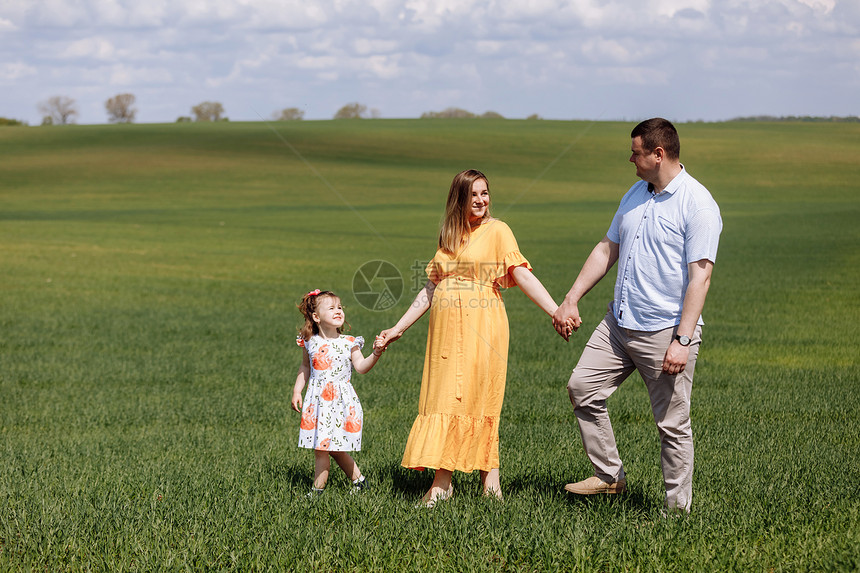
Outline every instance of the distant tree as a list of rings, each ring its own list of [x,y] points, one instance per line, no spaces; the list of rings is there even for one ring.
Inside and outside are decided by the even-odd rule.
[[[19,120],[2,117],[0,117],[0,126],[17,126],[28,125],[24,122]]]
[[[377,108],[371,108],[370,111],[370,117],[373,119],[377,119],[381,118],[381,113],[379,109]]]
[[[78,114],[75,100],[65,96],[53,96],[38,104],[38,109],[43,115],[43,125],[52,125],[56,124],[63,125],[73,123]],[[50,121],[45,120],[50,117]]]
[[[355,102],[344,106],[334,115],[334,119],[358,119],[366,117],[367,109],[366,105]]]
[[[504,119],[504,117],[500,114],[496,112],[492,111],[488,111],[483,114],[479,117],[486,119]]]
[[[129,93],[123,93],[109,99],[105,103],[105,107],[108,114],[108,120],[112,123],[131,123],[134,121],[137,109],[133,107],[136,99],[134,95]]]
[[[731,122],[824,122],[847,123],[855,123],[860,122],[860,117],[856,116],[782,116],[760,115],[759,116],[739,117],[727,120]]]
[[[530,120],[541,120],[542,118],[537,114],[532,114],[525,119]]]
[[[304,116],[304,111],[294,107],[289,108],[285,108],[279,112],[274,112],[273,116],[276,121],[293,121],[302,120]]]
[[[188,123],[192,122],[192,121],[191,117],[187,116],[180,116],[176,119],[176,123]]]
[[[224,111],[222,104],[218,102],[213,102],[205,101],[191,108],[192,113],[195,117],[195,121],[200,122],[220,121],[227,118],[222,118]]]
[[[472,118],[476,117],[475,114],[463,109],[454,107],[449,107],[442,111],[438,112],[426,112],[421,115],[421,118]]]

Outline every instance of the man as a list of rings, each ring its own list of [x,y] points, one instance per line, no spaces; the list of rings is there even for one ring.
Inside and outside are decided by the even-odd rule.
[[[631,160],[640,179],[623,197],[606,235],[592,251],[553,319],[555,328],[566,340],[582,323],[577,304],[618,262],[614,299],[606,315],[589,340],[569,380],[568,391],[581,432],[584,448],[594,467],[595,475],[580,482],[565,485],[566,490],[576,494],[621,493],[626,490],[626,478],[606,407],[606,400],[634,370],[638,370],[646,385],[661,442],[661,459],[667,509],[690,512],[692,498],[693,446],[690,412],[693,373],[701,339],[701,314],[708,291],[722,225],[719,209],[707,189],[687,173],[680,161],[680,141],[675,127],[666,119],[656,118],[642,122],[632,130]]]

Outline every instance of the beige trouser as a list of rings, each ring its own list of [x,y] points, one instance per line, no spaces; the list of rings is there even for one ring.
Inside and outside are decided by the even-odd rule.
[[[653,414],[661,439],[661,463],[666,494],[665,503],[667,508],[690,510],[692,497],[693,441],[690,414],[692,379],[701,339],[701,327],[697,327],[691,342],[688,362],[684,371],[676,375],[670,375],[662,371],[662,363],[666,352],[675,335],[676,327],[654,332],[633,331],[619,327],[613,315],[609,312],[592,335],[570,377],[568,389],[580,429],[584,448],[594,467],[596,475],[608,483],[626,477],[606,407],[606,400],[634,370],[638,370],[647,387]]]

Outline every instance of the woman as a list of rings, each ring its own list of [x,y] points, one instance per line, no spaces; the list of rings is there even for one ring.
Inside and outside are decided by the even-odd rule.
[[[550,317],[558,307],[534,274],[528,262],[519,251],[515,238],[506,224],[489,216],[490,194],[487,178],[480,171],[468,170],[457,174],[451,185],[439,238],[439,248],[426,270],[429,279],[412,304],[395,326],[380,333],[386,346],[397,339],[430,308],[430,319],[418,414],[410,432],[402,462],[403,467],[418,469],[432,468],[436,470],[432,486],[421,501],[428,508],[453,495],[452,476],[454,470],[468,472],[480,470],[484,495],[502,496],[499,481],[499,422],[505,387],[509,335],[507,315],[499,289],[516,285]]]

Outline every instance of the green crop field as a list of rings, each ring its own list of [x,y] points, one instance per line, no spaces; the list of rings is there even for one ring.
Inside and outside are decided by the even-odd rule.
[[[342,295],[353,334],[371,337],[397,320],[424,279],[419,270],[435,251],[435,238],[450,180],[460,169],[479,168],[490,177],[493,214],[509,223],[539,278],[560,301],[588,253],[605,232],[621,196],[636,178],[628,158],[630,123],[477,120],[356,120],[350,121],[1,128],[0,144],[0,571],[294,570],[299,571],[854,571],[860,568],[860,197],[860,124],[727,123],[679,125],[684,165],[710,190],[722,208],[724,230],[704,317],[706,324],[692,398],[696,457],[693,510],[689,517],[664,519],[658,437],[643,384],[636,374],[608,401],[630,488],[621,498],[582,499],[563,492],[563,484],[591,475],[565,388],[570,371],[611,296],[614,271],[581,304],[585,325],[567,344],[556,335],[548,319],[517,288],[506,292],[512,342],[500,438],[504,504],[480,497],[478,474],[455,474],[455,498],[431,511],[412,508],[433,476],[398,465],[417,406],[426,332],[426,316],[385,354],[373,371],[353,379],[365,409],[364,450],[355,455],[372,487],[357,497],[336,468],[323,497],[308,501],[314,455],[297,447],[299,417],[288,405],[301,355],[294,342],[300,316],[294,305],[312,288],[332,289]],[[353,294],[353,277],[364,262],[388,261],[401,272],[404,291],[393,308],[367,310]]]

